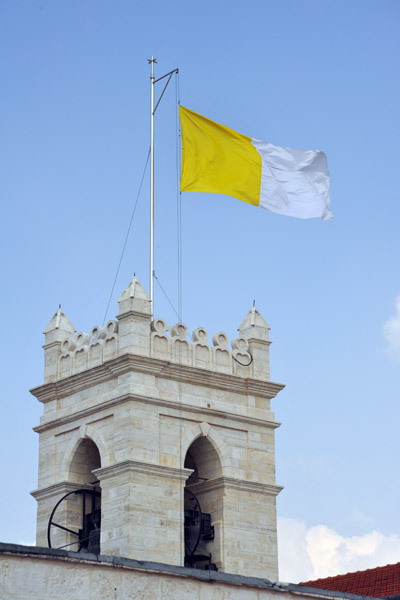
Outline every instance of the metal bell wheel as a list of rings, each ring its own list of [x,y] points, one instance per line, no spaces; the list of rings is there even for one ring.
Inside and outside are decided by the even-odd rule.
[[[207,550],[206,545],[207,541],[214,539],[214,529],[211,525],[211,515],[202,512],[201,506],[197,497],[189,488],[185,487],[184,492],[184,533],[185,555],[185,566],[213,570],[217,570],[217,567],[211,561],[211,553]]]
[[[100,531],[101,513],[100,508],[96,508],[96,499],[100,499],[102,493],[94,487],[91,489],[83,488],[71,491],[66,494],[57,502],[52,511],[48,523],[47,533],[48,547],[50,548],[54,547],[52,544],[52,533],[54,535],[54,528],[60,529],[76,537],[75,541],[56,547],[59,549],[68,547],[72,550],[79,552],[82,550],[96,554],[100,554]],[[65,502],[67,498],[74,495],[81,496],[82,500],[81,515],[81,528],[74,530],[64,526],[58,522],[57,511],[60,513],[59,508]],[[90,502],[89,509],[87,513],[88,505],[88,500]]]

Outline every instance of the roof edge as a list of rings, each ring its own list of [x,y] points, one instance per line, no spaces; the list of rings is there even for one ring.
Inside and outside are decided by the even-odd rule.
[[[272,591],[302,594],[309,596],[346,599],[352,600],[373,598],[369,596],[361,596],[347,593],[321,589],[294,584],[271,581],[267,579],[227,573],[194,569],[155,562],[143,561],[117,556],[100,555],[34,546],[29,546],[0,542],[0,554],[6,554],[53,560],[101,564],[116,567],[122,567],[134,570],[142,570],[192,578],[203,581],[218,582],[236,585],[268,589]],[[391,600],[397,600],[397,597],[392,597]]]

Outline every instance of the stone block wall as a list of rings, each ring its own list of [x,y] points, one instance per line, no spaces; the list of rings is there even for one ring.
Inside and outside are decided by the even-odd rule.
[[[337,600],[364,600],[362,596],[269,581],[264,578],[258,578],[203,571],[152,563],[139,563],[135,561],[118,557],[85,555],[62,551],[45,551],[45,549],[0,544],[0,597],[5,600],[50,600],[58,599],[67,600],[225,600],[308,600],[316,599]]]

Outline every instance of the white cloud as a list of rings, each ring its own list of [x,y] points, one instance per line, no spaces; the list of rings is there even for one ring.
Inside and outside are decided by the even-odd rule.
[[[304,522],[286,518],[278,518],[279,566],[280,580],[294,583],[324,577],[396,563],[400,561],[400,537],[396,535],[385,535],[375,530],[360,536],[346,537],[323,525],[315,526],[308,528]]]
[[[391,356],[395,358],[400,360],[400,296],[397,296],[395,303],[396,313],[392,316],[383,324],[383,328],[384,336],[388,344],[388,349]]]

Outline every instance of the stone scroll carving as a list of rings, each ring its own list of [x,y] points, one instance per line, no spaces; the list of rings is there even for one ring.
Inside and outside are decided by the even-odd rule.
[[[106,336],[104,342],[104,360],[109,360],[116,357],[118,354],[118,322],[111,320],[106,324]]]
[[[168,337],[166,333],[168,328],[166,323],[162,318],[157,318],[151,322],[151,343],[150,347],[152,356],[158,358],[169,359],[169,341]]]
[[[242,337],[234,339],[231,343],[232,348],[233,364],[233,372],[236,374],[246,376],[250,367],[252,363],[253,359],[249,351],[249,347],[248,340]]]
[[[188,365],[191,364],[191,348],[189,343],[186,338],[187,338],[188,332],[186,325],[182,323],[177,323],[171,327],[170,334],[171,332],[171,357],[173,362],[177,362],[180,364],[184,364]]]
[[[215,370],[227,373],[232,372],[232,359],[230,351],[227,347],[229,340],[227,336],[224,332],[219,332],[213,336],[212,340],[214,347],[214,354],[215,362],[214,364]]]
[[[249,349],[248,341],[242,337],[232,340],[232,349],[228,348],[229,340],[228,336],[221,331],[212,336],[212,346],[209,345],[209,335],[205,327],[196,327],[190,336],[187,326],[181,321],[169,327],[163,318],[157,318],[150,322],[149,335],[149,353],[151,357],[197,368],[249,377],[253,374],[252,358]],[[110,320],[105,327],[94,326],[90,333],[81,332],[76,335],[72,334],[61,342],[58,372],[58,378],[64,378],[100,365],[106,361],[111,360],[119,355],[119,340],[118,321]]]
[[[184,323],[180,322],[170,326],[160,317],[151,321],[151,336],[150,353],[152,357],[165,359],[175,363],[192,366],[198,368],[213,370],[223,373],[237,374],[241,376],[251,377],[253,373],[252,361],[248,341],[241,337],[232,341],[232,351],[228,348],[229,338],[224,332],[218,332],[212,338],[213,348],[208,345],[209,334],[203,326],[194,329],[191,336],[189,336],[187,327]],[[191,341],[187,338],[191,337]]]
[[[99,365],[102,363],[103,359],[104,339],[105,340],[107,336],[107,329],[99,326],[94,326],[91,332],[91,342],[89,347],[88,358],[88,366],[91,368]]]
[[[73,353],[76,347],[76,341],[73,339],[65,339],[61,345],[61,355],[59,361],[59,377],[66,377],[72,374],[72,359]]]
[[[85,370],[99,365],[106,361],[118,356],[118,322],[112,320],[107,323],[105,328],[97,326],[93,327],[91,333],[81,332],[75,336],[71,336],[65,339],[61,344],[61,354],[59,360],[59,377],[62,378],[79,373]]]
[[[201,368],[212,369],[212,358],[211,349],[207,343],[208,337],[208,333],[206,329],[201,326],[193,331],[192,335],[193,341],[193,365]]]

